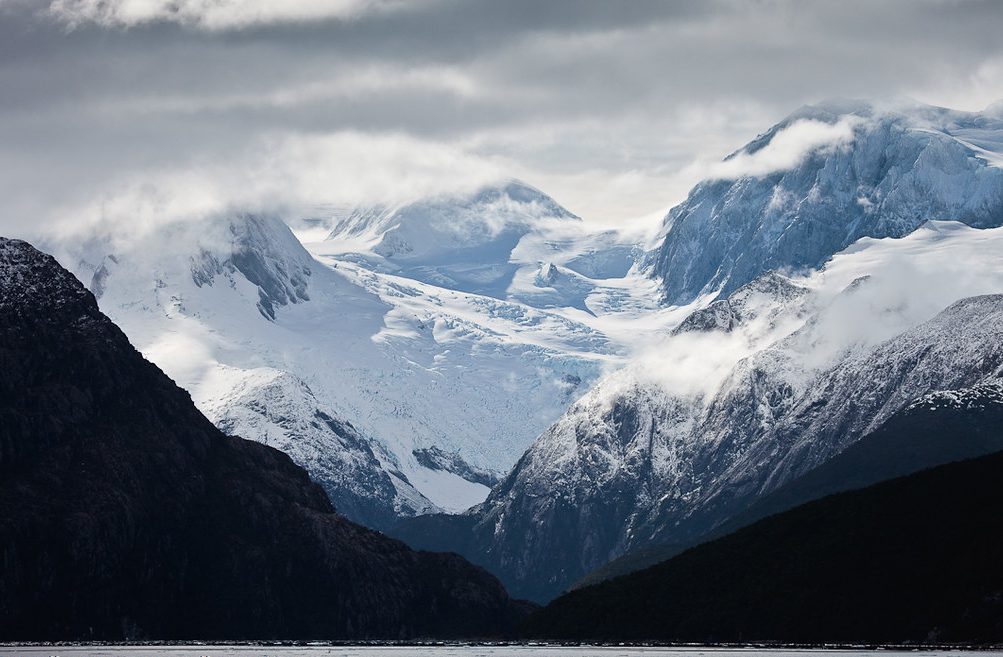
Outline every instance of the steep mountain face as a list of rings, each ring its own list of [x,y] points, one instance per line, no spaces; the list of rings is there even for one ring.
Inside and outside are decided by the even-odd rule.
[[[967,113],[920,105],[885,110],[864,103],[832,103],[802,108],[725,160],[718,175],[697,185],[685,201],[668,213],[666,239],[651,258],[651,273],[662,280],[665,299],[670,303],[687,303],[707,292],[726,296],[768,270],[814,268],[862,237],[904,237],[928,220],[958,221],[978,228],[1003,225],[1003,169],[999,168],[1003,120],[992,114]],[[824,131],[826,126],[842,126],[850,135],[820,143],[811,142],[809,131]],[[785,152],[804,150],[797,162],[783,162]]]
[[[592,572],[575,585],[576,589],[647,568],[667,560],[695,545],[726,535],[766,517],[832,494],[857,489],[948,463],[977,457],[1003,450],[1003,382],[993,381],[958,390],[936,391],[923,396],[893,415],[877,429],[828,461],[759,499],[712,531],[688,541],[652,545],[629,553]]]
[[[740,372],[740,381],[726,383],[724,395],[716,399],[700,431],[710,450],[701,457],[720,471],[702,482],[698,516],[717,523],[759,496],[829,460],[881,424],[896,411],[923,395],[937,390],[962,388],[998,379],[1003,373],[1003,296],[993,295],[959,300],[932,319],[874,348],[849,356],[785,399],[789,383],[774,370],[759,365],[768,360],[774,365],[773,352],[788,347],[784,342],[756,357],[750,370]],[[653,537],[665,540],[680,533],[674,523],[662,520]],[[763,397],[778,399],[766,416],[748,414]],[[793,334],[791,341],[802,340],[804,333]],[[744,391],[752,389],[752,399]]]
[[[1003,455],[995,453],[906,476],[856,491],[839,493],[767,518],[727,536],[699,546],[654,567],[567,594],[527,621],[526,636],[537,638],[585,640],[746,641],[893,643],[912,642],[998,642],[1003,636],[1001,600],[1003,573],[998,537],[1003,529],[997,509],[1003,495],[997,483],[1003,468]],[[1003,442],[1000,421],[1003,403],[997,387],[932,395],[886,423],[875,435],[875,444],[931,446],[954,440],[969,441],[972,447]]]
[[[876,429],[831,459],[758,500],[746,510],[725,523],[723,529],[740,527],[765,517],[832,494],[864,487],[947,463],[978,457],[1003,450],[1003,381],[996,378],[966,388],[935,391],[922,396],[895,413]]]
[[[281,452],[257,443],[225,436],[197,411],[188,395],[132,348],[124,334],[99,311],[93,295],[55,261],[23,242],[1,239],[0,244],[0,482],[0,544],[4,566],[0,575],[0,635],[4,640],[57,639],[332,638],[499,635],[520,613],[495,578],[455,556],[420,553],[337,516],[323,490]]]
[[[285,450],[318,481],[348,518],[382,529],[397,518],[436,510],[461,511],[479,502],[534,439],[609,366],[622,361],[637,333],[624,321],[656,307],[652,282],[637,272],[623,280],[629,265],[619,237],[587,231],[581,222],[536,190],[513,183],[465,197],[415,203],[377,221],[338,224],[335,237],[304,247],[279,217],[238,215],[172,223],[140,236],[122,235],[54,248],[98,296],[102,309],[120,325],[137,347],[188,391],[202,411],[220,428]],[[462,290],[463,284],[435,278],[447,288],[422,281],[435,261],[455,273],[469,266],[503,263],[515,273],[496,297]],[[494,229],[520,238],[501,250],[471,254],[458,246],[466,231],[494,250]],[[380,246],[386,233],[415,235],[407,253],[391,253]],[[601,276],[622,276],[611,281],[588,278],[578,270]],[[553,269],[554,275],[535,280],[536,272]]]
[[[427,510],[433,506],[409,486],[406,476],[394,469],[389,458],[380,452],[380,446],[359,433],[351,423],[340,418],[320,402],[304,382],[285,372],[263,369],[239,379],[234,388],[211,400],[206,411],[220,429],[229,435],[254,436],[256,440],[284,452],[309,472],[314,480],[322,486],[341,514],[370,527],[379,528],[387,526],[410,509]]]
[[[692,332],[722,331],[728,333],[765,315],[767,320],[772,323],[778,320],[788,311],[791,306],[803,300],[809,292],[805,287],[795,284],[788,278],[774,272],[768,272],[747,284],[726,298],[715,300],[708,305],[693,312],[672,331],[674,335]]]
[[[295,343],[284,321],[293,307],[308,315],[310,306],[337,298],[343,325],[355,322],[360,328],[375,327],[386,308],[375,298],[359,294],[312,258],[280,220],[243,214],[230,219],[170,225],[142,239],[118,246],[114,241],[97,240],[63,259],[78,262],[77,271],[87,280],[103,308],[118,320],[142,351],[191,392],[201,410],[224,431],[266,443],[288,453],[322,485],[334,503],[348,518],[379,528],[403,515],[437,508],[411,485],[379,443],[349,422],[323,388],[316,392],[305,379],[312,371],[288,371],[287,360],[308,345]],[[320,368],[337,366],[336,354],[315,364]],[[345,339],[328,350],[353,349],[353,342]],[[328,328],[337,329],[339,323],[330,321]]]
[[[222,258],[210,250],[203,248],[195,255],[189,257],[192,280],[197,287],[212,286],[217,276],[224,277],[229,285],[235,285],[233,275],[238,272],[257,289],[258,298],[257,307],[264,317],[274,320],[276,307],[309,300],[307,289],[312,270],[312,262],[304,257],[293,236],[265,218],[243,215],[226,227],[229,233],[229,253],[223,252]],[[100,268],[101,285],[94,283],[99,298],[107,281],[108,271]]]
[[[957,289],[999,289],[1001,271],[990,263],[994,236],[1003,232],[933,228],[907,240],[878,241],[836,258],[823,273],[794,281],[769,274],[682,322],[660,355],[678,368],[702,367],[691,373],[649,363],[619,371],[603,380],[542,435],[485,502],[462,518],[422,517],[400,523],[393,531],[415,547],[456,549],[496,573],[518,595],[545,601],[590,571],[628,551],[659,543],[687,543],[709,532],[755,500],[836,456],[913,400],[940,389],[956,389],[998,380],[1003,372],[1003,296],[989,295],[960,300],[927,321],[912,325],[925,314],[927,298],[950,299]],[[980,271],[976,286],[936,290],[919,277],[921,295],[906,294],[886,277],[900,265],[902,255],[919,248],[948,264],[964,251],[952,251],[970,238],[988,267],[980,270],[977,257],[964,262]],[[860,333],[860,317],[873,321]],[[935,274],[932,261],[917,260]],[[871,278],[858,275],[870,268]]]

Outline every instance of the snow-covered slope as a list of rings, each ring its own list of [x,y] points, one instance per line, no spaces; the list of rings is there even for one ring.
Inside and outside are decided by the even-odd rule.
[[[703,293],[728,294],[768,270],[813,268],[861,237],[902,237],[929,220],[959,221],[979,228],[1003,225],[1003,119],[993,113],[968,113],[915,104],[886,108],[859,102],[833,102],[802,108],[729,157],[678,206],[666,216],[667,236],[650,260],[652,274],[662,279],[665,298],[671,303],[687,303]]]
[[[420,547],[443,548],[453,541],[472,559],[499,574],[516,595],[546,600],[591,570],[630,549],[656,542],[685,540],[700,535],[762,495],[832,457],[913,400],[935,390],[961,388],[1001,377],[1003,366],[1003,296],[959,297],[1003,291],[1003,266],[996,255],[1003,246],[1003,228],[978,230],[956,223],[931,223],[904,239],[864,240],[832,259],[823,271],[792,279],[768,273],[719,302],[692,314],[661,346],[600,382],[539,438],[482,506],[455,520],[414,519],[398,527],[398,534]]]
[[[447,289],[518,302],[535,308],[580,310],[593,316],[621,310],[625,300],[624,281],[641,252],[637,244],[616,231],[592,229],[540,191],[516,180],[482,189],[468,195],[438,196],[392,207],[373,207],[320,211],[311,224],[298,231],[312,253],[320,257],[352,261],[370,271],[392,274]],[[318,224],[332,226],[324,240],[316,240]]]
[[[330,220],[332,227],[326,241],[330,242],[328,253],[344,249],[354,252],[372,268],[378,268],[442,287],[504,298],[520,263],[513,260],[513,253],[527,235],[560,228],[563,223],[579,224],[580,220],[543,193],[523,183],[512,181],[504,185],[487,187],[467,196],[441,196],[390,207],[359,208],[335,213]]]
[[[554,276],[529,283],[533,295],[511,281],[494,295],[471,292],[460,282],[422,275],[422,266],[407,270],[353,240],[364,231],[311,244],[312,256],[279,217],[242,215],[171,224],[143,236],[96,238],[83,245],[56,245],[55,250],[96,293],[103,310],[122,326],[137,347],[191,393],[199,408],[226,431],[279,446],[310,471],[349,517],[382,528],[394,517],[439,509],[460,511],[483,500],[493,482],[509,469],[526,447],[607,369],[623,362],[639,332],[630,320],[644,314],[644,330],[653,334],[672,319],[672,311],[658,309],[652,283],[634,271],[627,278],[629,247],[617,234],[593,232],[537,192],[511,182],[494,191],[482,190],[471,200],[451,200],[461,209],[450,213],[447,200],[424,203],[422,246],[409,249],[410,264],[434,251],[441,265],[455,245],[449,236],[423,230],[457,215],[474,224],[478,208],[489,207],[488,223],[518,225],[521,237],[498,258],[508,259],[516,280],[523,270],[557,270]],[[561,288],[564,275],[582,283],[572,295]],[[449,248],[433,248],[429,239],[442,237]],[[599,276],[617,274],[611,279],[588,278],[571,267]],[[444,218],[431,213],[432,206],[445,208]],[[544,251],[550,259],[547,263],[533,258]]]
[[[457,519],[464,538],[432,519],[437,547],[453,550],[472,537],[467,554],[504,576],[518,594],[544,598],[625,549],[679,532],[699,532],[758,495],[840,449],[898,407],[942,384],[963,385],[946,368],[971,376],[985,369],[959,349],[924,363],[915,379],[905,359],[933,357],[944,335],[922,334],[915,354],[900,341],[884,356],[880,346],[900,338],[960,298],[1003,291],[1000,267],[1001,229],[974,229],[1001,224],[999,145],[1003,124],[997,117],[920,107],[881,111],[869,105],[827,105],[802,109],[731,158],[667,217],[667,236],[644,272],[634,264],[642,247],[617,231],[595,231],[533,187],[512,181],[464,195],[440,196],[395,206],[354,209],[320,208],[306,219],[238,214],[166,225],[142,235],[95,237],[87,243],[53,246],[140,350],[191,392],[200,409],[225,430],[276,445],[306,467],[348,516],[384,529],[396,519],[437,510],[460,512],[490,496],[483,506]],[[984,338],[986,325],[974,324],[972,341]],[[810,269],[832,258],[823,272]]]
[[[431,509],[432,505],[412,488],[404,475],[393,467],[393,458],[382,445],[362,435],[352,424],[324,406],[305,383],[290,373],[267,367],[243,371],[222,364],[210,373],[211,387],[222,392],[204,400],[205,410],[219,428],[230,435],[248,436],[289,454],[295,462],[305,468],[336,503],[339,512],[370,527],[385,527],[401,515]]]
[[[370,436],[355,429],[339,412],[337,401],[319,378],[316,391],[307,381],[323,371],[337,370],[346,363],[340,353],[318,354],[311,342],[324,339],[319,332],[307,339],[301,333],[303,317],[312,320],[315,310],[327,308],[315,318],[340,335],[343,354],[369,347],[365,331],[378,332],[386,305],[343,281],[339,276],[314,261],[280,220],[241,214],[230,219],[176,223],[135,239],[96,239],[62,257],[90,287],[107,314],[114,317],[141,351],[190,392],[199,408],[218,426],[229,433],[261,441],[287,452],[322,484],[338,508],[350,518],[375,526],[383,526],[399,515],[435,509],[393,465],[393,457]],[[296,363],[311,363],[309,368],[291,367]]]

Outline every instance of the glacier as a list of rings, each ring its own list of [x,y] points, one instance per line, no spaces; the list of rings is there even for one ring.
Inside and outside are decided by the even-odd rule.
[[[604,378],[542,434],[485,502],[459,517],[427,516],[401,522],[394,531],[414,546],[440,550],[449,545],[498,574],[515,595],[548,600],[592,570],[633,549],[661,543],[693,540],[742,510],[750,502],[828,460],[877,427],[894,412],[935,391],[965,388],[1003,378],[1003,264],[996,255],[1003,246],[1003,228],[976,229],[957,222],[930,222],[904,238],[864,239],[830,259],[823,269],[790,278],[771,272],[692,314],[667,335],[663,343]]]
[[[172,222],[143,235],[97,234],[87,241],[51,247],[97,296],[101,308],[121,326],[140,351],[189,391],[199,408],[224,431],[265,442],[287,452],[317,480],[347,517],[382,529],[398,517],[440,510],[461,511],[479,502],[533,440],[604,372],[621,364],[631,350],[630,317],[651,312],[650,332],[671,319],[654,298],[655,285],[631,267],[635,246],[614,231],[595,231],[534,188],[511,181],[466,196],[420,200],[391,212],[324,208],[294,218],[244,213]],[[484,283],[503,270],[504,285]],[[455,248],[481,239],[478,248]]]

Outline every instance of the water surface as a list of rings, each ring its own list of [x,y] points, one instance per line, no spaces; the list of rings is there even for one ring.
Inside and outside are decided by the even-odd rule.
[[[367,646],[320,645],[312,646],[265,646],[235,645],[119,646],[0,646],[0,657],[411,657],[624,657],[813,657],[896,657],[941,657],[964,655],[965,651],[949,650],[899,651],[895,650],[807,650],[781,649],[582,646],[504,645]],[[1003,651],[978,652],[979,657],[1003,657]]]

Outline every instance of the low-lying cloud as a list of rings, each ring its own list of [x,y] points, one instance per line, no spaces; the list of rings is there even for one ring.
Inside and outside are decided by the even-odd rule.
[[[766,312],[775,302],[767,297],[759,300],[759,313],[728,332],[716,331],[677,334],[638,350],[631,364],[611,377],[606,385],[614,393],[636,384],[653,385],[677,397],[710,399],[728,377],[733,376],[742,360],[769,353],[767,360],[783,364],[782,371],[788,382],[806,386],[820,373],[851,355],[862,355],[898,335],[931,319],[960,298],[997,293],[1003,289],[1003,269],[996,255],[1003,246],[1003,228],[978,229],[954,222],[931,222],[903,238],[863,239],[833,257],[823,269],[791,278],[792,282],[811,292],[778,316]]]
[[[731,180],[746,177],[762,177],[776,172],[794,168],[809,155],[815,152],[844,147],[853,141],[855,128],[862,122],[859,117],[847,116],[834,123],[829,123],[811,119],[804,119],[796,121],[774,134],[769,143],[753,153],[742,151],[723,161],[708,167],[706,178]]]
[[[352,206],[410,201],[429,194],[463,193],[502,179],[506,167],[485,158],[472,156],[457,146],[430,142],[403,135],[346,132],[320,135],[282,135],[260,140],[247,149],[240,161],[194,162],[178,168],[144,172],[108,182],[99,193],[61,208],[53,222],[42,222],[48,232],[40,237],[45,240],[100,234],[119,242],[138,238],[164,225],[235,212],[259,212],[295,216],[328,204]]]

